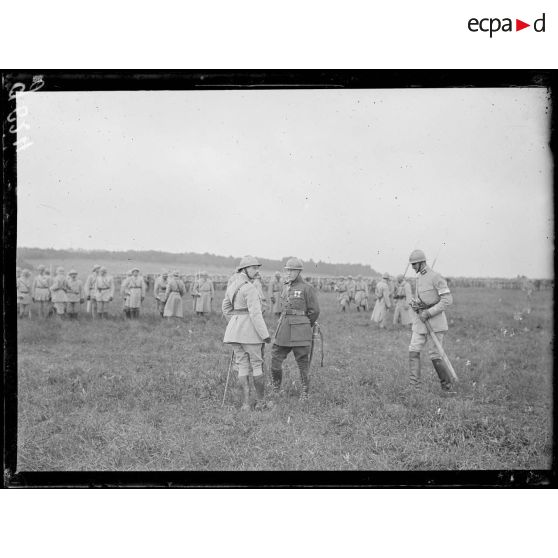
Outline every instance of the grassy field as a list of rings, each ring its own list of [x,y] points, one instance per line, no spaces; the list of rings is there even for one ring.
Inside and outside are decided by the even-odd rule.
[[[140,321],[127,323],[120,315],[102,323],[82,317],[81,322],[18,321],[19,385],[18,470],[342,470],[543,469],[551,466],[552,436],[552,292],[535,292],[532,312],[519,321],[523,292],[472,288],[454,290],[455,303],[448,313],[451,327],[446,349],[461,380],[457,397],[443,398],[428,360],[423,356],[423,388],[417,396],[407,391],[407,350],[410,334],[407,330],[378,330],[364,313],[339,314],[333,294],[320,294],[326,349],[324,368],[313,365],[310,401],[298,402],[298,372],[290,355],[285,376],[288,394],[272,411],[241,413],[234,382],[225,408],[221,404],[230,352],[222,343],[225,321],[218,312],[207,319],[193,318],[189,298],[187,317],[179,324],[163,323],[155,313],[150,296]],[[114,302],[113,311],[118,314],[121,302]],[[218,292],[217,308],[224,293]]]

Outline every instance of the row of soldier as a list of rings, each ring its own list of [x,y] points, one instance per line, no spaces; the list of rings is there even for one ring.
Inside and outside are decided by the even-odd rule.
[[[38,317],[46,317],[53,314],[61,318],[77,319],[82,304],[86,302],[86,311],[96,318],[107,319],[109,307],[115,296],[115,281],[104,266],[94,265],[91,273],[83,283],[77,276],[77,271],[71,269],[67,275],[63,267],[58,267],[53,278],[45,265],[38,265],[37,275],[31,280],[31,272],[27,269],[16,268],[16,275],[18,316],[32,318],[32,304],[38,304]],[[177,270],[171,273],[165,271],[155,280],[154,293],[158,310],[163,318],[183,318],[182,296],[186,293],[186,287]],[[120,287],[123,303],[123,311],[126,318],[137,319],[147,291],[147,284],[138,267],[128,271]],[[191,286],[190,293],[193,298],[193,309],[199,317],[212,311],[214,292],[213,283],[205,272],[201,272]]]

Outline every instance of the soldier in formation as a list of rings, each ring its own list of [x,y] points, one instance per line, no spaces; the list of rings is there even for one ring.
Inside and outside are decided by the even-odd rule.
[[[336,290],[338,294],[338,302],[340,306],[342,312],[346,312],[349,307],[350,301],[350,296],[347,288],[347,284],[344,277],[341,277],[339,281],[336,286]]]
[[[107,274],[107,268],[103,266],[99,268],[99,273],[96,278],[95,285],[95,290],[94,294],[97,305],[97,314],[100,319],[108,319],[108,307],[111,301],[113,300],[115,287],[113,277]]]
[[[265,408],[265,381],[263,373],[263,344],[271,341],[263,316],[259,292],[252,282],[261,264],[255,257],[245,256],[240,261],[235,273],[229,282],[222,305],[222,312],[228,322],[223,341],[232,346],[235,363],[238,370],[238,381],[242,394],[242,410],[247,411],[251,409],[250,400],[250,385],[249,376],[251,371],[256,395],[256,408],[261,409]]]
[[[97,314],[97,302],[95,292],[96,294],[96,282],[99,270],[101,266],[96,264],[92,268],[92,272],[87,278],[84,285],[84,293],[87,301],[86,306],[86,312],[91,314],[92,317],[95,318]]]
[[[362,308],[363,312],[368,310],[368,296],[369,296],[367,283],[363,279],[361,275],[357,275],[357,280],[355,284],[355,294],[354,298],[356,307],[359,313]]]
[[[376,284],[375,291],[376,302],[370,320],[378,324],[381,330],[386,328],[386,321],[389,309],[391,306],[391,301],[388,283],[389,279],[389,273],[384,273],[381,280]]]
[[[274,275],[274,279],[269,283],[268,290],[268,298],[270,302],[271,306],[271,311],[275,317],[279,317],[281,313],[281,294],[284,283],[281,279],[281,273],[277,271]]]
[[[412,320],[410,304],[412,297],[412,292],[410,284],[405,280],[404,276],[401,274],[397,276],[397,284],[395,288],[394,295],[395,307],[393,321],[393,323],[396,327],[399,323],[404,326],[411,324]]]
[[[66,280],[66,285],[67,307],[66,306],[67,314],[69,319],[77,320],[79,310],[85,299],[85,296],[82,281],[77,278],[77,270],[71,269]]]
[[[355,301],[356,285],[356,283],[353,278],[352,275],[349,275],[346,282],[347,292],[349,299],[349,306],[350,308],[350,303]]]
[[[448,328],[445,309],[452,304],[453,300],[445,279],[438,273],[427,266],[425,252],[417,249],[410,254],[409,262],[417,275],[415,287],[415,295],[410,304],[414,311],[411,342],[409,348],[409,363],[410,385],[416,389],[420,388],[421,370],[420,354],[428,341],[429,345],[429,356],[440,381],[442,390],[446,392],[453,392],[450,372],[429,335],[425,322],[429,322],[441,345],[443,345],[444,336]]]
[[[20,318],[26,316],[31,320],[32,287],[31,274],[28,269],[23,269],[20,276],[17,279],[17,291],[18,313]]]
[[[46,273],[45,266],[41,264],[37,267],[38,273],[33,282],[33,301],[38,303],[38,313],[39,317],[44,318],[49,315],[50,287],[50,280]]]
[[[157,311],[160,313],[161,317],[164,317],[164,312],[166,304],[166,294],[168,279],[168,272],[164,269],[161,274],[156,279],[154,285],[154,296],[156,301],[157,307]]]
[[[183,305],[182,298],[186,292],[186,288],[184,282],[180,278],[179,272],[175,270],[170,279],[168,279],[164,296],[166,302],[164,307],[163,316],[168,319],[175,318],[183,318]]]
[[[123,298],[123,309],[124,315],[126,319],[131,319],[131,311],[129,303],[130,301],[130,292],[127,288],[127,281],[132,275],[132,271],[128,270],[124,279],[121,284],[120,292]]]
[[[195,301],[194,309],[197,316],[202,316],[205,314],[209,314],[212,310],[212,303],[214,296],[214,286],[212,281],[208,277],[208,273],[204,271],[199,274],[199,279],[194,282],[192,291]]]
[[[138,319],[141,306],[145,298],[146,290],[146,285],[142,276],[139,274],[140,270],[136,267],[131,270],[132,275],[125,280],[122,286],[122,288],[129,298],[128,305],[131,319]]]
[[[67,299],[67,278],[65,275],[63,267],[58,267],[57,270],[56,275],[53,279],[50,289],[51,295],[51,300],[55,311],[58,318],[61,318],[65,315]]]
[[[317,297],[314,288],[302,280],[301,274],[303,267],[302,261],[297,258],[290,258],[285,266],[288,275],[282,295],[282,310],[273,341],[271,367],[273,388],[276,393],[280,391],[282,380],[282,364],[292,350],[299,369],[302,387],[300,396],[302,401],[308,397],[309,387],[309,359],[312,340],[312,329],[319,316],[320,311]]]

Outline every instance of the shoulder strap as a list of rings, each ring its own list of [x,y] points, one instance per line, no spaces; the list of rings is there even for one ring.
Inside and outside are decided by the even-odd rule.
[[[237,295],[239,291],[244,285],[248,283],[248,281],[245,281],[241,283],[234,292],[232,297],[231,298],[231,304],[234,310],[234,302]]]

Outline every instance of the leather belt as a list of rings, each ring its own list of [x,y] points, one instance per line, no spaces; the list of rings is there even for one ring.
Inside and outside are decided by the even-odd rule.
[[[233,315],[242,315],[250,313],[248,312],[250,311],[246,308],[244,309],[236,309],[231,311],[230,314]]]
[[[306,312],[305,311],[295,310],[285,310],[284,313],[286,315],[291,315],[306,316]]]

